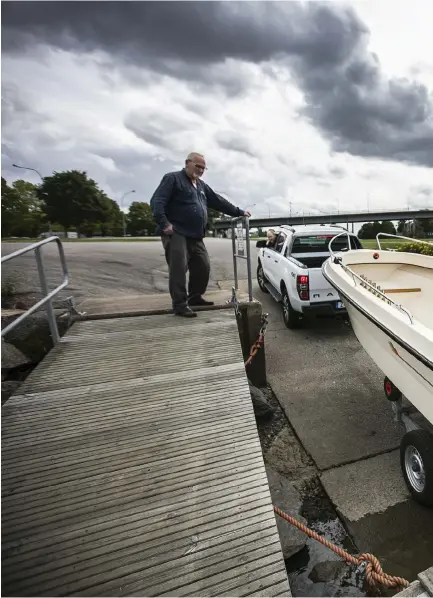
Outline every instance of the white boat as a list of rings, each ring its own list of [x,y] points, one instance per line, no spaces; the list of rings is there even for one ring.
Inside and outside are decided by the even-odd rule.
[[[329,245],[331,256],[323,265],[322,270],[326,279],[338,292],[346,308],[355,334],[365,350],[385,375],[385,393],[391,401],[401,401],[401,394],[422,414],[429,423],[433,425],[433,256],[381,249],[379,236],[395,236],[382,234],[377,237],[378,250],[352,250],[336,253],[332,253],[332,241]],[[433,467],[433,435],[426,439],[429,467]],[[410,477],[414,472],[407,470],[405,476],[407,484],[413,486]],[[415,473],[419,466],[418,461],[414,466]],[[419,449],[410,455],[419,455]],[[425,476],[425,467],[421,473]],[[424,436],[430,432],[423,431]],[[433,485],[429,491],[431,496]],[[405,455],[410,460],[411,456]]]

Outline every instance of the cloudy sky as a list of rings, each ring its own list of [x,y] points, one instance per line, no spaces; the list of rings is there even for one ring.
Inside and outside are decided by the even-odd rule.
[[[2,2],[2,173],[8,181],[24,177],[36,183],[38,176],[13,169],[12,162],[32,167],[44,174],[66,169],[84,169],[117,201],[128,189],[137,191],[127,199],[147,201],[164,173],[182,167],[185,156],[191,149],[205,154],[208,164],[207,183],[241,207],[253,206],[253,215],[295,213],[353,209],[433,207],[433,4],[427,0],[399,2],[374,1],[353,2],[13,2]]]

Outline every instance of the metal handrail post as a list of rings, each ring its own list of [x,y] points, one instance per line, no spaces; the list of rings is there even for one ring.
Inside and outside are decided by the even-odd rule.
[[[253,299],[252,292],[252,283],[251,260],[250,236],[249,225],[249,218],[245,217],[246,240],[247,248],[247,266],[248,288],[248,292],[249,300],[251,303]]]
[[[234,276],[235,290],[238,290],[238,278],[237,265],[236,248],[235,227],[235,223],[237,219],[233,219],[231,223],[232,239],[232,244],[233,262]]]
[[[43,257],[41,247],[37,247],[35,250],[35,255],[42,292],[45,297],[49,297],[49,291],[46,276]],[[49,298],[46,302],[46,309],[50,330],[54,345],[60,341],[60,337],[57,324],[52,298]]]
[[[32,251],[35,251],[39,277],[42,291],[45,296],[43,298],[14,320],[7,326],[1,330],[1,338],[5,336],[12,330],[19,325],[29,316],[37,311],[42,307],[46,305],[48,319],[54,346],[60,339],[54,310],[52,300],[60,291],[68,286],[69,282],[69,276],[63,246],[58,237],[51,237],[42,241],[25,247],[9,254],[1,258],[1,264]],[[59,253],[60,260],[63,272],[63,282],[54,289],[53,291],[49,292],[46,278],[44,265],[41,250],[42,246],[52,242],[56,243]]]

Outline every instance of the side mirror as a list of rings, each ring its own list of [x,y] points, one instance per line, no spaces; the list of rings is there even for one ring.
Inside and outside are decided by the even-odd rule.
[[[260,240],[256,242],[256,246],[257,248],[261,248],[266,247],[266,245],[267,241],[265,240]]]

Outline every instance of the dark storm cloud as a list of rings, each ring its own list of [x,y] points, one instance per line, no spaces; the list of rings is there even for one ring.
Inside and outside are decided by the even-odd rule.
[[[218,83],[227,93],[236,94],[249,86],[247,80],[236,80],[229,63],[226,71],[219,69],[220,81],[209,66],[217,67],[231,59],[259,63],[278,61],[290,69],[305,94],[307,104],[303,112],[330,140],[335,151],[433,166],[433,147],[432,98],[425,87],[410,81],[385,78],[376,55],[368,51],[369,32],[350,6],[344,4],[315,2],[300,3],[240,2],[7,2],[2,5],[2,51],[20,53],[38,42],[76,51],[103,50],[117,60],[174,76],[187,81],[203,82],[208,86]]]
[[[216,134],[216,140],[220,148],[233,151],[244,154],[250,157],[256,157],[256,156],[249,143],[247,139],[242,136],[241,134],[234,131],[222,131]]]

